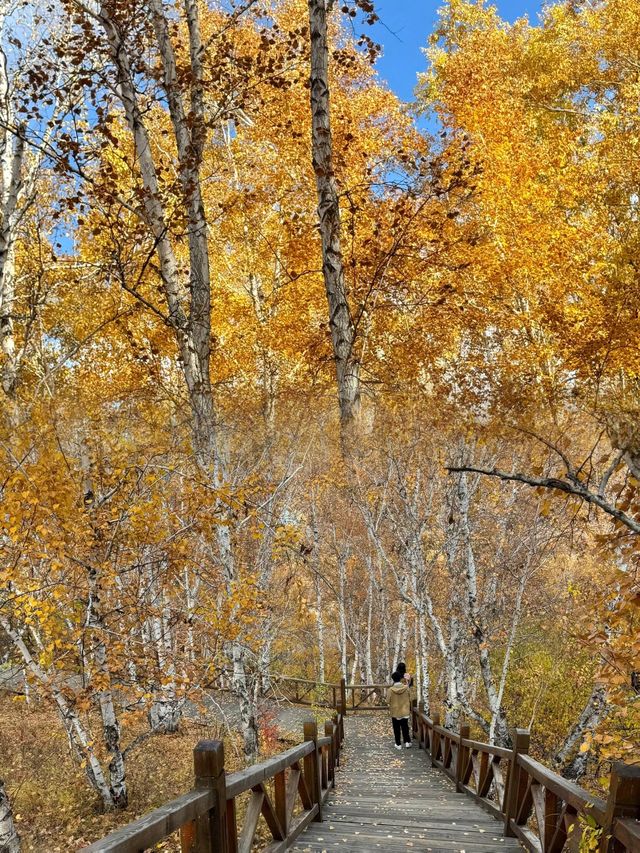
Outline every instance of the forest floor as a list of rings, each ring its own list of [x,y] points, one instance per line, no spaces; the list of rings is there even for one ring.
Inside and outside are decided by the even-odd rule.
[[[16,822],[24,850],[39,853],[70,853],[191,789],[193,780],[192,750],[200,739],[221,738],[225,744],[227,768],[232,771],[242,766],[241,740],[235,729],[237,716],[233,703],[227,695],[212,696],[207,713],[198,715],[193,708],[184,716],[178,733],[151,737],[131,753],[127,761],[127,778],[129,789],[129,808],[124,812],[104,814],[88,786],[84,772],[71,757],[67,739],[55,711],[44,704],[17,702],[8,694],[0,694],[0,778],[4,779],[13,804]],[[302,740],[302,722],[313,717],[313,710],[296,708],[284,703],[266,702],[261,706],[260,727],[264,755],[272,755]],[[124,729],[124,746],[140,732],[134,726]],[[173,851],[180,849],[176,839],[172,839],[158,849]],[[322,720],[327,714],[322,708],[317,716]]]

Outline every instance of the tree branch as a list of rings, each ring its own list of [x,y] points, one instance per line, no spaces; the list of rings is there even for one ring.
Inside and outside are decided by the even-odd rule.
[[[533,487],[554,490],[577,496],[587,503],[596,506],[615,519],[619,521],[636,534],[640,533],[640,523],[605,500],[601,495],[590,491],[577,480],[569,481],[552,477],[544,478],[533,477],[519,473],[504,472],[497,469],[488,469],[471,466],[446,466],[446,470],[452,473],[471,472],[493,477],[506,481],[516,481]]]

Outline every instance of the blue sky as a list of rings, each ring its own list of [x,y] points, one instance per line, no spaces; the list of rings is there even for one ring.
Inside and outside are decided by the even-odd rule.
[[[428,34],[432,31],[440,4],[439,0],[376,0],[375,7],[381,21],[368,33],[384,47],[384,55],[378,60],[377,67],[379,73],[402,100],[412,100],[416,79],[416,73],[425,69],[425,59],[420,49],[426,45]],[[503,18],[512,21],[526,14],[534,22],[543,3],[532,0],[493,0]]]

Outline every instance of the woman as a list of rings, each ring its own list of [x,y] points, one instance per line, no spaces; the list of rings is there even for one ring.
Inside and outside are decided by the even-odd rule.
[[[396,671],[392,675],[393,685],[387,690],[387,699],[392,722],[396,749],[402,749],[401,736],[404,741],[405,748],[411,748],[411,738],[409,732],[409,719],[411,712],[411,693],[409,685],[400,672]]]

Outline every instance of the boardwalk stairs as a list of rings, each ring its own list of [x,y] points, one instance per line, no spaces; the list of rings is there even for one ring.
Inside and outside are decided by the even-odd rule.
[[[608,798],[601,800],[529,757],[529,732],[514,731],[511,750],[472,740],[467,725],[454,732],[440,725],[439,715],[427,716],[421,707],[414,707],[412,717],[413,740],[410,748],[395,749],[388,714],[383,708],[384,685],[371,685],[371,691],[343,683],[327,687],[338,708],[319,733],[315,720],[304,723],[302,744],[234,774],[225,772],[223,744],[219,741],[201,741],[194,750],[194,789],[84,849],[84,853],[137,853],[148,850],[178,831],[182,853],[250,853],[254,851],[312,853],[327,851],[408,851],[412,853],[493,853],[526,849],[538,853],[597,851],[601,853],[640,853],[640,767],[616,763],[612,768]],[[366,706],[368,714],[353,714]]]

